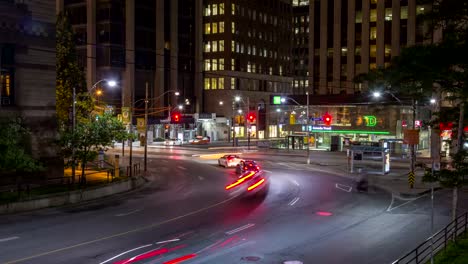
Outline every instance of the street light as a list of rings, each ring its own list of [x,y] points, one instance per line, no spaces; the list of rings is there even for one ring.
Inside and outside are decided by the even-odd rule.
[[[430,102],[431,104],[435,104],[436,103],[436,99],[432,98],[431,97]]]
[[[310,93],[306,92],[307,97],[307,101],[306,120],[306,124],[307,142],[307,158],[306,160],[307,164],[310,164],[310,148],[309,144],[310,140],[309,118],[309,94]],[[286,100],[290,100],[294,102],[297,105],[302,106],[296,100],[290,97],[282,97],[281,100],[282,104],[286,102]],[[280,109],[277,109],[278,113],[279,112],[278,110]]]
[[[223,101],[220,101],[219,104],[220,105],[222,106],[224,103]]]
[[[183,105],[179,105],[178,108],[179,110],[183,110]]]

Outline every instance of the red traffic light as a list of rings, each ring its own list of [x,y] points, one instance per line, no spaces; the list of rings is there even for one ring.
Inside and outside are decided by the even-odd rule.
[[[323,118],[323,123],[327,126],[331,126],[333,117],[329,113],[325,113],[327,114],[323,115],[322,120]]]
[[[249,113],[248,116],[248,121],[252,123],[253,122],[255,122],[256,118],[255,114],[253,113]]]
[[[179,123],[181,119],[181,117],[180,113],[176,112],[177,113],[173,113],[172,116],[172,122],[177,123]]]

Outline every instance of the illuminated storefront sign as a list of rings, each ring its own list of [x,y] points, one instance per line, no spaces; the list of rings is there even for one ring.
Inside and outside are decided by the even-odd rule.
[[[365,119],[366,126],[371,127],[373,127],[377,125],[377,119],[376,117],[372,115],[367,115],[369,116],[364,116],[364,121]]]
[[[336,133],[339,134],[339,133],[348,134],[365,134],[384,135],[390,135],[390,132],[386,131],[375,131],[355,130],[345,130],[333,129],[333,126],[330,127],[326,126],[309,126],[309,131],[312,132]],[[307,126],[302,126],[302,131],[307,131]]]

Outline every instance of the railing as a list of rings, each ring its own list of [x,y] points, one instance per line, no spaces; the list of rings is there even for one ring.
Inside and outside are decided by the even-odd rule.
[[[468,211],[458,217],[444,228],[422,243],[410,252],[405,255],[391,264],[427,263],[431,257],[431,250],[434,255],[441,250],[445,250],[447,246],[450,241],[456,240],[459,235],[467,231],[468,223]]]

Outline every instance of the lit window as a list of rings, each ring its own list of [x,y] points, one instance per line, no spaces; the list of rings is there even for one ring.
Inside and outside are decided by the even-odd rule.
[[[362,23],[362,11],[357,11],[355,17],[355,23]]]
[[[371,45],[370,48],[370,56],[371,58],[375,58],[376,56],[376,45]]]
[[[222,52],[224,51],[224,40],[220,40],[219,43],[219,51]]]
[[[211,34],[211,28],[210,23],[206,23],[205,26],[205,28],[204,33],[207,34]]]
[[[377,31],[376,27],[371,27],[370,30],[370,40],[375,40],[377,37]]]
[[[231,78],[231,89],[236,89],[236,79],[235,78]]]
[[[218,81],[218,89],[224,89],[224,78],[219,78]]]
[[[219,6],[219,14],[222,15],[225,13],[225,8],[224,3],[220,3]]]
[[[418,15],[423,14],[425,9],[424,6],[418,5],[416,8],[416,14]]]
[[[224,33],[224,29],[225,27],[224,21],[220,21],[222,22],[219,22],[219,33]]]
[[[218,69],[218,63],[217,59],[213,59],[212,62],[212,66],[211,64],[212,68],[212,71],[217,71]]]
[[[211,14],[211,5],[207,5],[205,8],[204,13],[205,16],[210,16]]]
[[[255,73],[256,73],[256,64],[253,64],[252,67],[252,72]]]
[[[283,68],[281,64],[279,67],[279,75],[282,76],[283,74]]]
[[[217,41],[212,41],[211,47],[212,45],[211,49],[212,47],[212,52],[217,52],[218,51],[218,47],[217,43],[218,45]]]
[[[247,45],[247,54],[250,55],[251,53],[251,46],[249,45]]]
[[[272,75],[273,75],[273,69],[270,65],[269,70],[269,74]]]
[[[372,9],[371,11],[370,9],[370,22],[376,22],[377,20],[377,11],[376,9]]]
[[[341,50],[341,56],[347,56],[347,47],[342,47]]]
[[[256,48],[255,44],[252,48],[252,54],[255,55],[256,55]]]
[[[231,59],[231,70],[234,71],[235,71],[235,59]]]
[[[212,78],[211,81],[211,89],[217,89],[217,79],[216,78]]]
[[[391,45],[385,45],[385,57],[390,57],[391,55]]]
[[[235,15],[235,5],[233,2],[231,5],[231,14],[234,15]]]
[[[210,78],[204,78],[204,88],[205,90],[209,90],[210,88]]]
[[[210,71],[211,69],[211,64],[209,59],[206,59],[204,62],[205,67],[204,65],[205,71]]]
[[[220,58],[219,61],[219,68],[218,66],[219,70],[223,71],[225,69],[224,64],[224,58]]]
[[[377,67],[376,63],[370,63],[369,66],[370,69],[373,70],[377,68]]]
[[[391,21],[392,19],[392,8],[386,8],[385,11],[385,20],[387,21]]]
[[[235,22],[231,22],[231,28],[232,34],[235,34]]]
[[[406,6],[401,6],[400,17],[402,19],[408,19],[408,7]]]
[[[211,51],[211,47],[210,42],[207,42],[205,45],[205,50],[204,48],[205,52],[210,52]]]
[[[235,41],[232,40],[231,43],[231,52],[235,52]]]
[[[217,34],[218,32],[218,24],[217,23],[213,23],[212,26],[212,32],[213,34]]]
[[[252,67],[249,61],[247,64],[247,72],[251,73],[250,72],[252,71]]]
[[[213,4],[212,7],[212,13],[213,15],[217,15],[218,13],[218,5],[217,4]]]

